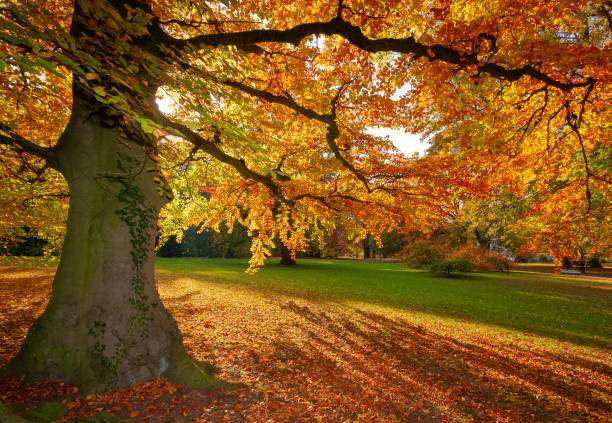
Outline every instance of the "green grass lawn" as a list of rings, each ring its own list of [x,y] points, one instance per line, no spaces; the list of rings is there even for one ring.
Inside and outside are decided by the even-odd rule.
[[[530,333],[589,346],[612,349],[612,281],[519,273],[482,273],[450,278],[438,277],[422,271],[411,269],[395,263],[322,260],[299,260],[298,266],[286,267],[270,261],[254,275],[244,273],[247,267],[246,260],[234,259],[160,258],[155,262],[158,274],[182,275],[216,284],[232,284],[260,292],[319,301],[329,301],[341,303],[368,303],[385,307],[423,312],[461,320]]]
[[[559,276],[531,272],[479,273],[453,278],[438,277],[394,263],[367,261],[298,260],[299,265],[285,268],[272,259],[254,275],[246,274],[247,260],[177,258],[156,260],[157,287],[162,301],[179,326],[185,347],[194,358],[211,362],[220,369],[219,378],[242,386],[228,397],[174,387],[159,379],[98,398],[81,397],[72,415],[80,417],[103,410],[124,416],[141,406],[143,397],[157,410],[165,410],[158,422],[169,418],[168,403],[182,405],[182,416],[226,416],[230,421],[321,422],[529,422],[609,422],[612,414],[612,279]],[[8,361],[19,349],[28,328],[43,310],[50,293],[56,262],[0,258],[0,339],[10,348],[0,349],[0,365]],[[0,381],[0,399],[17,403],[39,388],[16,381]],[[165,393],[151,400],[150,392]]]

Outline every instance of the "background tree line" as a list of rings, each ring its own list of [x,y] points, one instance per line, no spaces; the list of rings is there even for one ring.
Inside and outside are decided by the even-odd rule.
[[[190,226],[184,233],[180,243],[175,235],[170,236],[166,242],[157,248],[157,255],[161,257],[180,257],[245,258],[250,257],[251,238],[246,227],[236,222],[231,233],[223,223],[218,231],[208,228],[201,229],[195,226]],[[359,241],[352,241],[343,225],[339,224],[326,236],[323,244],[313,241],[309,242],[304,251],[300,251],[297,255],[298,258],[311,257],[317,258],[326,257],[341,258],[339,257],[387,258],[397,256],[404,246],[404,236],[396,231],[386,232],[381,235],[382,246],[378,246],[373,238],[369,236]],[[275,247],[272,251],[274,256],[281,256],[281,245],[277,238]]]

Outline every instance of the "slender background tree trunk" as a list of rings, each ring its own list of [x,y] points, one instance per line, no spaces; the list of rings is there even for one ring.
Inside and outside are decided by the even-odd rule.
[[[280,264],[285,265],[296,265],[296,261],[295,260],[291,255],[291,251],[286,246],[282,245],[281,246],[281,259]]]
[[[370,241],[370,234],[368,233],[362,242],[363,248],[363,258],[368,260],[371,256]]]

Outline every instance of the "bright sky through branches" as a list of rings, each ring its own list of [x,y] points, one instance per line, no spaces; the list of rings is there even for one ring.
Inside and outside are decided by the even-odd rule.
[[[416,152],[422,157],[428,145],[427,143],[422,141],[419,135],[403,132],[405,131],[379,127],[377,128],[371,128],[367,131],[373,135],[384,137],[388,137],[399,150],[407,156],[410,156]],[[166,114],[172,111],[174,106],[172,98],[165,96],[157,99],[157,103],[159,108],[162,113]]]
[[[368,132],[376,136],[385,137],[387,136],[399,150],[407,156],[411,156],[415,152],[419,153],[419,157],[423,157],[428,145],[427,141],[422,141],[420,135],[405,132],[402,130],[397,130],[379,127],[377,128],[370,128]]]
[[[419,153],[420,157],[424,156],[425,151],[428,146],[428,142],[422,141],[420,136],[416,134],[408,133],[402,130],[398,130],[381,127],[377,127],[375,128],[371,128],[367,131],[375,136],[388,137],[399,150],[407,156],[411,156],[414,152]],[[407,93],[410,88],[409,84],[405,84],[395,92],[392,98],[395,102],[399,100]]]

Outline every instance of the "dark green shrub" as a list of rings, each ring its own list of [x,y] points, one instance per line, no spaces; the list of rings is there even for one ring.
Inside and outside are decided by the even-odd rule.
[[[602,265],[598,256],[593,256],[587,260],[587,267],[592,268],[602,268]]]
[[[34,229],[27,227],[23,227],[16,230],[8,237],[0,238],[0,255],[23,256],[43,256],[45,252],[44,247],[49,242],[38,236],[38,232]]]
[[[220,257],[229,258],[250,256],[251,239],[248,235],[248,229],[242,225],[235,223],[232,233],[229,233],[226,224],[221,224],[219,233],[207,227],[201,231],[198,227],[194,226],[189,227],[184,233],[182,242],[178,243],[175,236],[171,236],[164,245],[158,248],[157,255],[161,257]]]
[[[439,275],[443,275],[450,276],[454,273],[470,273],[472,270],[472,264],[469,260],[465,259],[457,259],[455,260],[437,260],[433,262],[428,266],[428,270],[433,273]]]

